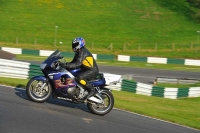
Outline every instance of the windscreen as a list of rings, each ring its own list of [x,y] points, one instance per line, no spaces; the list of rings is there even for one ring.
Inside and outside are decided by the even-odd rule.
[[[47,59],[57,56],[60,56],[60,52],[57,50],[53,52]]]
[[[56,59],[60,59],[62,56],[60,51],[57,50],[53,52],[44,62],[46,62],[51,61]]]

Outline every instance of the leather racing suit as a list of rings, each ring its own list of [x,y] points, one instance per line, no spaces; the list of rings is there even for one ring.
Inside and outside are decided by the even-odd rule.
[[[72,69],[81,68],[83,72],[76,77],[76,81],[78,82],[86,88],[84,89],[87,89],[89,93],[94,92],[95,90],[91,83],[89,83],[89,81],[95,79],[97,76],[99,72],[99,70],[95,60],[90,52],[84,47],[79,50],[80,51],[75,52],[75,54],[73,60],[71,62],[66,64],[66,69]],[[94,94],[89,94],[88,97],[89,97],[95,94],[93,93]]]

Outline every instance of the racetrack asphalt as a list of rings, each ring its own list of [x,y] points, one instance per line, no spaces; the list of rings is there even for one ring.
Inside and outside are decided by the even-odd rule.
[[[27,97],[24,89],[8,87],[6,86],[0,86],[0,133],[63,133],[89,133],[87,132],[96,133],[158,133],[199,133],[200,131],[190,128],[159,120],[147,117],[132,113],[114,109],[111,112],[104,116],[100,116],[92,114],[88,111],[86,104],[75,104],[64,101],[59,100],[51,99],[44,103],[37,103],[30,101]]]

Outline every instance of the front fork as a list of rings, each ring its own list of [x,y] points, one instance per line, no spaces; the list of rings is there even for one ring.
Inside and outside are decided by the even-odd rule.
[[[42,81],[43,83],[41,87],[40,86],[40,91],[42,91],[45,86],[46,86],[49,81],[49,79],[44,76],[36,76],[32,78],[38,81]]]

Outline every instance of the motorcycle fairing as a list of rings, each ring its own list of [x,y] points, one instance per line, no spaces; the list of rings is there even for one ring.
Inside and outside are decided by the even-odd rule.
[[[47,80],[45,76],[34,76],[33,78],[36,80],[44,82],[46,82],[46,80]]]

